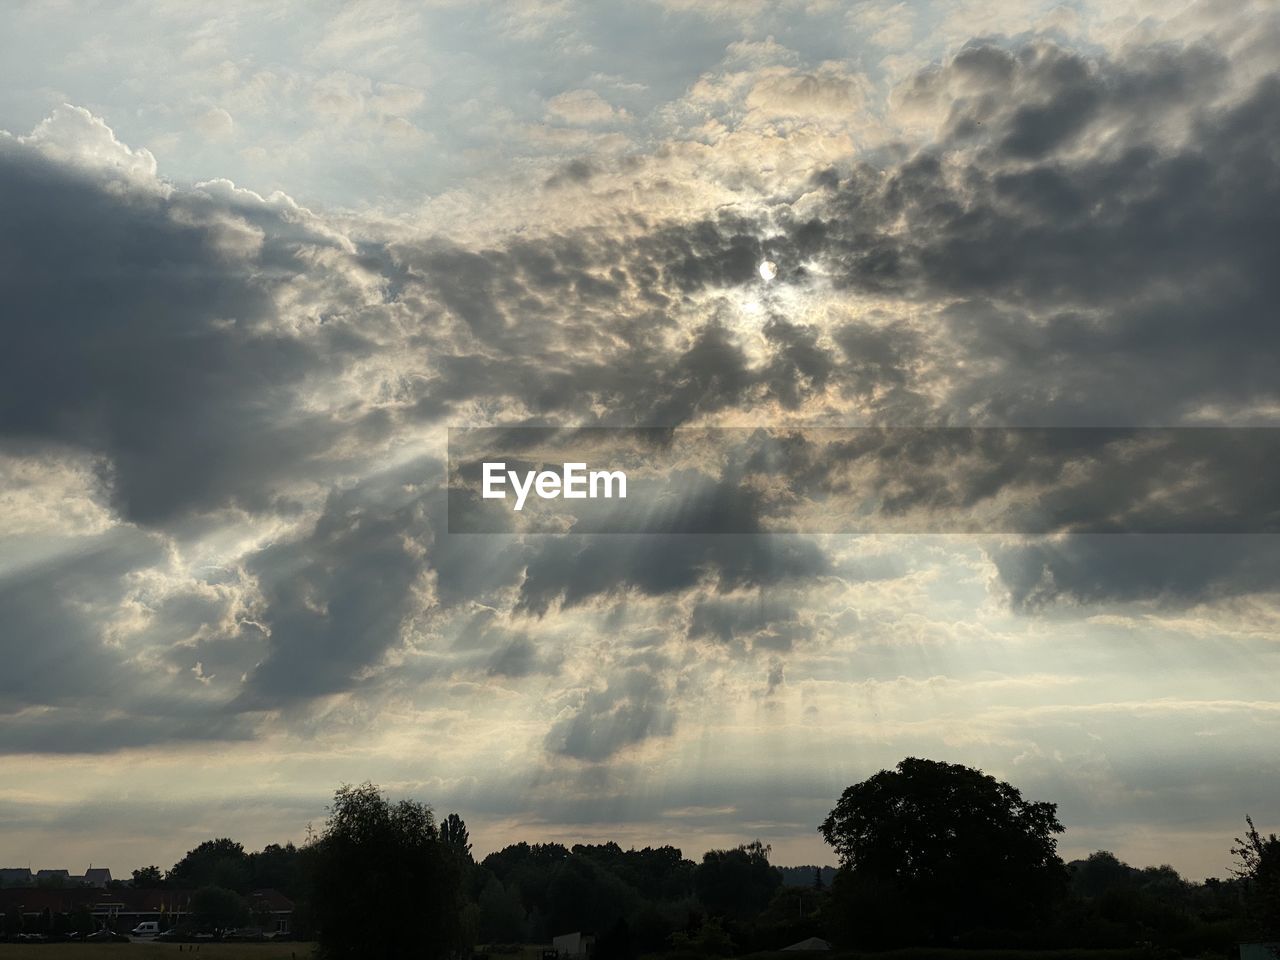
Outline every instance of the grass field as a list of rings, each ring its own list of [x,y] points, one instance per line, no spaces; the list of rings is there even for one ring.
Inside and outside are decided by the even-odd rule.
[[[304,943],[260,944],[251,943],[235,944],[201,943],[197,952],[192,953],[195,946],[183,944],[181,953],[178,944],[132,943],[126,944],[0,944],[0,960],[131,960],[145,960],[149,957],[159,960],[175,960],[190,957],[200,960],[301,960],[311,957],[312,946]]]
[[[192,957],[193,946],[178,944],[134,943],[128,944],[77,944],[23,945],[0,944],[0,960],[148,960],[233,960],[310,960],[313,945],[305,943],[263,944],[201,943],[199,951]],[[835,952],[828,954],[812,954],[835,960],[1149,960],[1150,955],[1139,950],[1065,950],[1037,952],[990,950],[942,950],[912,949],[873,954]],[[536,960],[541,957],[542,946],[525,946],[518,952],[490,954],[492,960]],[[804,954],[765,953],[751,955],[756,960],[792,960]],[[693,954],[672,954],[671,957],[692,958]]]

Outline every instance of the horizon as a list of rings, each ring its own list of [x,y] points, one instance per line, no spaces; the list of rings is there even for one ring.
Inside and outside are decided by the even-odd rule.
[[[559,844],[569,849],[578,844],[602,844],[619,841],[606,830],[588,837],[571,838],[564,834],[533,838],[527,836],[513,837],[496,845],[487,845],[480,839],[463,811],[433,809],[438,823],[449,813],[458,813],[467,824],[472,838],[472,855],[477,863],[510,845],[525,842],[531,844]],[[684,858],[697,862],[703,852],[716,849],[731,849],[741,844],[758,840],[773,848],[766,837],[743,837],[701,847],[691,847],[668,839],[638,840],[618,844],[624,851],[669,846],[679,849]],[[1224,868],[1219,874],[1194,875],[1181,870],[1168,858],[1155,862],[1132,862],[1121,856],[1121,860],[1138,869],[1172,865],[1186,881],[1199,884],[1207,879],[1228,879],[1232,874],[1230,846],[1237,836],[1233,835],[1224,845]],[[300,836],[246,843],[232,832],[215,830],[201,840],[225,838],[241,843],[246,852],[256,852],[271,844],[303,846],[307,843],[305,828]],[[133,871],[155,865],[165,872],[201,841],[196,842],[172,855],[136,864],[118,873],[115,867],[108,866],[115,881],[128,881]],[[825,858],[800,862],[785,863],[778,860],[775,851],[770,854],[770,864],[785,869],[814,868],[837,870],[838,858],[824,844]],[[1070,845],[1062,843],[1071,833],[1069,825],[1059,840],[1059,853],[1067,864],[1083,861],[1092,853],[1101,852],[1103,848],[1072,852]],[[67,869],[73,876],[77,875],[68,866],[55,866],[50,863],[35,865],[29,863],[25,868],[32,871]],[[25,869],[21,864],[0,863],[0,869]],[[322,815],[308,825],[318,831],[323,821]],[[102,868],[104,864],[96,860],[89,862],[89,868]],[[392,796],[393,800],[418,798]]]

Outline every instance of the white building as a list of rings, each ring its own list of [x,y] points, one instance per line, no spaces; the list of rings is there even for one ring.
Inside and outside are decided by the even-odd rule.
[[[552,945],[559,957],[578,958],[590,957],[593,953],[595,937],[579,932],[553,937]]]

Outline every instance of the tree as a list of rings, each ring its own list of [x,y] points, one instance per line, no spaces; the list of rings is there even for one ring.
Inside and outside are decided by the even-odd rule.
[[[496,877],[490,875],[487,882],[478,899],[479,915],[479,936],[482,942],[489,944],[519,942],[525,934],[526,914],[517,893],[506,889]]]
[[[639,899],[636,891],[615,875],[602,868],[590,857],[575,852],[551,871],[546,893],[547,917],[553,931],[564,932],[579,930],[600,932],[611,927],[638,907]]]
[[[196,890],[192,895],[190,903],[194,921],[199,928],[220,938],[226,931],[247,924],[250,918],[250,911],[244,900],[233,890],[211,885],[207,885]]]
[[[375,785],[368,783],[355,787],[345,785],[337,791],[325,827],[313,846],[312,906],[318,923],[319,955],[336,960],[356,960],[395,957],[412,957],[433,960],[450,956],[467,947],[461,864],[443,846],[430,807],[408,799],[392,804]]]
[[[1063,831],[1053,803],[1025,801],[1016,788],[970,767],[907,757],[892,771],[883,770],[846,790],[818,830],[841,858],[835,893],[841,914],[859,913],[869,939],[893,941],[946,940],[965,929],[1031,927],[1065,891],[1066,870],[1056,851],[1056,834]]]
[[[1244,838],[1237,838],[1231,852],[1237,857],[1237,864],[1233,871],[1236,877],[1245,883],[1247,905],[1250,919],[1255,926],[1257,934],[1266,937],[1280,935],[1280,840],[1274,832],[1265,838],[1260,835],[1250,816],[1245,816],[1248,828]]]
[[[464,821],[457,813],[450,813],[440,825],[440,839],[449,848],[455,851],[460,858],[470,862],[471,858],[471,844],[469,840],[469,834]]]
[[[678,931],[671,936],[671,944],[677,951],[690,950],[709,956],[732,956],[735,950],[734,943],[718,918],[709,918],[693,933]]]
[[[782,885],[782,873],[768,863],[769,847],[757,840],[733,849],[707,851],[694,873],[694,886],[697,897],[712,916],[736,919],[749,919],[760,913],[770,901],[776,889]]]
[[[301,895],[303,884],[303,853],[291,842],[282,846],[278,844],[268,844],[261,851],[247,855],[253,889],[276,889],[293,899]]]
[[[250,860],[242,845],[228,838],[205,841],[187,853],[169,872],[166,879],[174,886],[189,888],[208,886],[224,887],[243,894],[248,891],[252,874]]]
[[[155,888],[162,887],[164,883],[163,875],[161,869],[155,864],[132,871],[132,886],[136,888]]]
[[[1120,860],[1110,851],[1100,850],[1090,855],[1086,860],[1072,863],[1070,884],[1073,890],[1081,896],[1095,899],[1117,890],[1129,889],[1135,884],[1139,871]]]
[[[549,897],[551,878],[558,866],[568,859],[569,851],[564,845],[553,843],[532,845],[522,841],[490,854],[484,858],[481,866],[499,878],[507,889],[517,891],[523,905],[530,913],[530,928],[540,930],[551,923]]]

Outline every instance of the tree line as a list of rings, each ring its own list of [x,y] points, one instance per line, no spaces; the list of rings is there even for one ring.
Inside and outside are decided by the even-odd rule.
[[[1106,850],[1067,865],[1056,852],[1062,830],[1054,803],[1026,800],[1018,789],[972,768],[911,757],[846,789],[818,830],[837,855],[839,868],[780,868],[770,863],[770,847],[758,840],[689,859],[675,846],[624,849],[617,844],[516,843],[476,860],[465,823],[455,812],[438,821],[426,803],[390,800],[373,784],[339,788],[322,830],[302,845],[271,845],[252,853],[228,838],[203,842],[166,872],[153,865],[134,872],[132,884],[191,889],[195,924],[213,932],[250,922],[248,893],[270,886],[295,900],[294,930],[302,937],[316,940],[322,958],[455,957],[478,948],[500,953],[504,944],[547,943],[555,935],[577,931],[595,934],[597,960],[653,955],[723,956],[775,949],[815,935],[849,948],[935,947],[1115,948],[1146,944],[1194,956],[1228,952],[1236,941],[1280,936],[1280,839],[1260,833],[1249,818],[1245,835],[1229,848],[1237,863],[1232,877],[1192,883],[1169,866],[1133,868]]]

